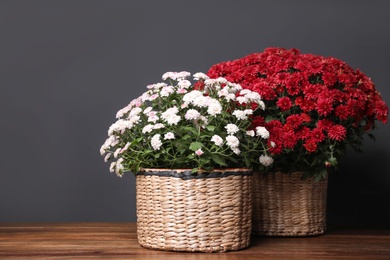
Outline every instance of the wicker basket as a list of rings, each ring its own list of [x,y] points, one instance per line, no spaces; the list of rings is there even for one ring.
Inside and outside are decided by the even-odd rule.
[[[326,229],[326,207],[327,185],[327,179],[315,182],[313,178],[301,179],[302,173],[294,173],[290,175],[277,172],[274,174],[270,174],[266,176],[260,173],[255,173],[252,180],[253,190],[252,196],[253,200],[253,209],[252,230],[253,234],[269,236],[310,236],[323,234]]]
[[[203,173],[195,176],[191,174],[191,170],[176,170],[146,169],[136,175],[137,209],[137,234],[140,245],[147,248],[171,251],[208,252],[222,252],[242,249],[248,247],[250,242],[252,205],[251,196],[251,172],[246,169],[233,169],[221,171],[214,171],[208,174]]]

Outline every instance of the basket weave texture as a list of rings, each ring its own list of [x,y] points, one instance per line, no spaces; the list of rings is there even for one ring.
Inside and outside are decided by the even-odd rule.
[[[253,190],[253,208],[252,231],[254,235],[277,236],[310,236],[323,234],[326,229],[326,207],[327,185],[327,179],[316,182],[311,178],[301,179],[302,173],[284,174],[279,171],[274,174],[264,175],[260,173],[255,173],[252,180]]]
[[[222,252],[242,249],[248,247],[250,242],[252,205],[251,196],[251,176],[246,169],[247,174],[232,174],[220,177],[204,178],[189,178],[170,177],[155,175],[150,171],[145,174],[136,175],[137,233],[139,245],[147,248],[170,251],[209,252]]]

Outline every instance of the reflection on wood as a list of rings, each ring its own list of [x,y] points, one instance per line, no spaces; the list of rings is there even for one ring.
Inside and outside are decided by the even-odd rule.
[[[328,231],[322,236],[298,238],[264,237],[252,237],[251,246],[247,249],[224,253],[192,253],[170,252],[145,249],[138,245],[135,223],[44,223],[40,224],[34,223],[0,223],[0,259],[119,259],[134,259],[183,260],[212,259],[224,260],[279,259],[293,258],[302,259],[311,259],[315,258],[330,259],[340,258],[367,259],[390,259],[390,230],[377,230],[373,231],[363,230],[340,230]]]

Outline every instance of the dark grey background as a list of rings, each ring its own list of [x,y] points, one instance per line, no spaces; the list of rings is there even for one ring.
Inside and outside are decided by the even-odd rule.
[[[205,71],[217,62],[238,58],[253,52],[261,52],[265,47],[276,46],[288,48],[295,47],[304,52],[336,57],[345,61],[355,68],[359,68],[373,79],[384,100],[390,103],[390,66],[389,1],[302,1],[244,1],[200,1],[150,1],[88,0],[64,1],[0,0],[0,101],[1,124],[0,221],[135,221],[135,178],[130,172],[121,179],[110,173],[98,151],[106,136],[108,127],[114,122],[115,112],[143,92],[145,85],[159,81],[162,74],[167,71],[186,70],[192,72]],[[330,176],[328,208],[328,226],[379,228],[389,228],[390,210],[390,144],[388,123],[375,131],[377,141],[366,140],[364,155],[351,151],[343,161],[340,172]]]

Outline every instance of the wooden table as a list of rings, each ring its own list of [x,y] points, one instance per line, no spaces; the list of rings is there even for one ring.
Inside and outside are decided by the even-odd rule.
[[[270,259],[360,259],[390,259],[390,231],[378,230],[374,231],[362,230],[329,230],[325,235],[313,237],[295,238],[253,237],[250,248],[238,251],[223,253],[192,253],[170,252],[151,250],[140,247],[136,240],[136,223],[5,223],[0,223],[0,259],[130,259],[188,260],[209,259],[233,260]]]

